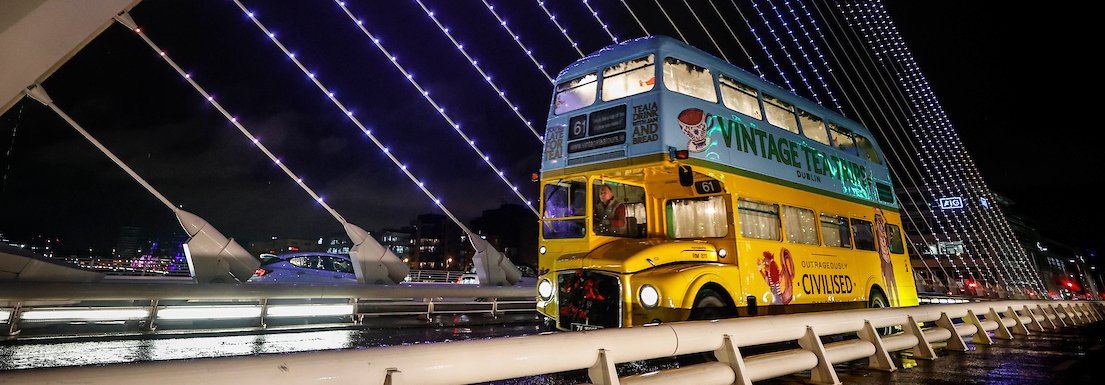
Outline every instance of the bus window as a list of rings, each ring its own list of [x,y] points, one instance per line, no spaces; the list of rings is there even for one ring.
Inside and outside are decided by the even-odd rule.
[[[846,248],[851,248],[851,237],[847,219],[843,217],[825,214],[821,214],[820,218],[822,235],[826,246]]]
[[[813,245],[818,245],[817,226],[814,213],[812,210],[783,205],[783,222],[788,242]]]
[[[706,197],[670,200],[667,205],[668,227],[668,237],[673,238],[710,238],[723,237],[728,234],[728,226],[726,204],[724,196]]]
[[[748,200],[742,198],[738,200],[738,209],[741,232],[743,237],[750,238],[776,240],[780,240],[780,233],[779,229],[780,225],[778,205]]]
[[[798,124],[796,119],[794,106],[767,94],[764,94],[764,104],[768,122],[771,124],[797,134],[799,133]]]
[[[829,122],[830,133],[834,147],[842,151],[852,155],[859,156],[855,143],[853,139],[853,134],[847,130]]]
[[[872,142],[868,139],[860,135],[855,135],[854,138],[861,157],[875,163],[880,164],[882,163]]]
[[[871,222],[852,218],[851,223],[855,248],[859,250],[864,250],[875,251],[876,247],[874,239],[873,226]]]
[[[886,224],[887,234],[889,241],[889,249],[891,253],[896,254],[904,254],[905,252],[904,244],[901,232],[898,226],[891,224]]]
[[[586,182],[580,177],[567,180],[560,180],[545,184],[543,193],[544,209],[542,224],[544,239],[581,238],[585,235],[586,195]]]
[[[645,92],[651,90],[655,83],[654,55],[650,55],[624,62],[605,68],[603,72],[602,101],[608,101]]]
[[[594,72],[559,84],[556,88],[556,92],[554,110],[554,114],[560,114],[576,110],[590,105],[594,103],[597,91],[597,76]]]
[[[609,181],[595,180],[593,188],[594,192],[593,223],[595,235],[601,235],[627,237],[639,237],[645,235],[644,225],[646,221],[644,213],[645,190],[641,187]]]
[[[803,110],[799,110],[799,117],[801,122],[802,132],[805,136],[820,143],[828,145],[830,144],[827,130],[823,120],[816,116]]]
[[[716,93],[714,89],[712,76],[708,69],[672,57],[668,57],[664,59],[663,73],[664,71],[663,79],[665,87],[669,90],[712,102],[717,102]]]
[[[719,82],[721,86],[721,90],[722,100],[725,106],[736,111],[744,114],[756,119],[762,119],[762,112],[758,98],[758,90],[740,83],[724,75],[719,75]]]

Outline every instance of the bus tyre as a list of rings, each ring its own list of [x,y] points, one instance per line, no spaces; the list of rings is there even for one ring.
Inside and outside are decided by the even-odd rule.
[[[885,308],[889,307],[889,302],[884,294],[878,289],[873,289],[869,298],[868,308]],[[892,335],[895,331],[894,327],[877,328],[876,330],[880,336]]]
[[[709,288],[704,288],[699,291],[694,302],[689,319],[690,320],[713,320],[733,317],[735,315],[732,306],[727,303],[723,296],[714,290]]]

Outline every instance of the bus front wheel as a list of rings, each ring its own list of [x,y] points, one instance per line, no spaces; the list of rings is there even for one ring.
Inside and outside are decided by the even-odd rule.
[[[889,307],[889,302],[884,294],[877,288],[873,288],[869,299],[868,308],[884,308]],[[876,331],[880,336],[885,336],[893,334],[898,330],[894,327],[885,327],[883,328],[877,328]]]
[[[724,295],[711,288],[703,288],[698,292],[692,308],[689,320],[712,320],[732,317],[735,315],[732,305],[728,303]]]

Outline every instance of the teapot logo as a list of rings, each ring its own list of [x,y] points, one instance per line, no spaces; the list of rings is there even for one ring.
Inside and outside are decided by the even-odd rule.
[[[688,147],[688,151],[697,153],[705,151],[710,143],[710,139],[707,135],[706,122],[706,115],[703,110],[696,108],[690,108],[682,111],[678,116],[679,123],[683,132],[689,137]]]

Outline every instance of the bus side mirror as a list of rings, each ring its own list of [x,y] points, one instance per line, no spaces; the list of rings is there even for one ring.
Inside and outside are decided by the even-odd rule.
[[[679,182],[681,186],[688,187],[693,185],[693,174],[692,170],[690,166],[680,165],[678,168],[678,176]]]

